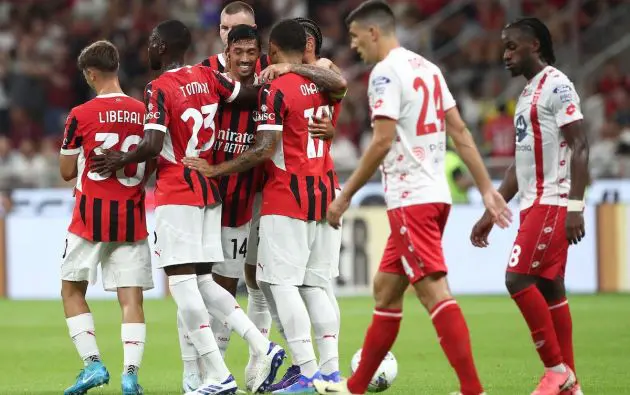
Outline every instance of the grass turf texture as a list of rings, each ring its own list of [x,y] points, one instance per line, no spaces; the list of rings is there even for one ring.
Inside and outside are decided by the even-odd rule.
[[[61,303],[57,301],[0,301],[0,394],[59,394],[73,382],[81,364],[67,333]],[[530,394],[542,373],[542,368],[530,339],[525,323],[511,300],[506,296],[490,297],[460,297],[459,301],[468,322],[479,372],[489,394]],[[630,352],[630,295],[599,295],[595,296],[572,296],[570,300],[574,322],[574,333],[578,375],[586,394],[609,395],[630,394],[630,375],[627,370]],[[416,300],[408,296],[402,327],[393,351],[399,363],[398,379],[386,394],[446,394],[457,389],[456,378],[442,353],[429,319]],[[139,380],[147,394],[180,394],[181,366],[175,323],[175,303],[171,300],[148,300],[145,306],[148,328],[147,343]],[[88,394],[119,394],[122,365],[122,347],[120,341],[120,311],[115,301],[95,301],[90,304],[95,317],[97,340],[105,363],[111,374],[110,386],[94,390]],[[365,331],[371,319],[372,298],[341,298],[342,326],[340,345],[342,373],[348,374],[350,358],[361,347]],[[240,384],[244,386],[243,371],[248,358],[246,343],[234,334],[227,355],[227,363]],[[278,335],[274,332],[272,338],[278,341]]]

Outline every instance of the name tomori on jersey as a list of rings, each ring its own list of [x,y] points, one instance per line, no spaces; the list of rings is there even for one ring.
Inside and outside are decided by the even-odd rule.
[[[131,123],[140,125],[144,125],[144,118],[140,112],[136,112],[123,110],[108,110],[110,111],[99,112],[99,123]]]
[[[180,86],[179,88],[182,93],[185,97],[187,96],[199,94],[206,94],[210,93],[208,83],[202,83],[194,81],[194,82],[189,83],[184,86]]]

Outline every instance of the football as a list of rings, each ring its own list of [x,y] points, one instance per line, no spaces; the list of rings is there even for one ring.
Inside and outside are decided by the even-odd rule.
[[[397,361],[393,353],[388,352],[375,373],[368,386],[368,392],[382,392],[389,388],[397,377],[398,369]],[[351,361],[351,370],[353,374],[357,369],[360,363],[362,349],[359,349],[354,355]]]

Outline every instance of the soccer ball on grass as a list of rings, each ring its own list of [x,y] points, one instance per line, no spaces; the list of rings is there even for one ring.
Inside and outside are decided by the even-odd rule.
[[[368,392],[382,392],[390,387],[397,376],[398,370],[397,361],[392,352],[388,352],[375,373],[368,386]],[[351,369],[353,375],[360,363],[362,349],[359,349],[354,355],[351,361]]]

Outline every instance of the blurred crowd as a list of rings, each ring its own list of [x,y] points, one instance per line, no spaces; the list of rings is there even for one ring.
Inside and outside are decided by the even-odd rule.
[[[193,31],[194,45],[188,63],[193,64],[212,54],[222,51],[218,30],[220,12],[226,0],[16,0],[0,2],[0,190],[9,187],[49,187],[65,185],[59,176],[56,162],[65,119],[70,108],[91,98],[92,94],[76,69],[75,59],[81,49],[94,40],[107,38],[117,46],[121,54],[121,81],[126,94],[141,99],[143,87],[153,77],[147,67],[146,44],[150,31],[159,21],[174,18],[184,21]],[[500,31],[507,21],[521,15],[541,17],[551,28],[561,68],[574,79],[583,60],[577,55],[591,49],[581,49],[582,39],[608,16],[627,12],[628,3],[622,0],[399,0],[390,2],[398,17],[398,34],[403,45],[422,54],[442,66],[464,117],[483,150],[493,173],[497,178],[514,153],[514,133],[511,118],[516,94],[506,89],[510,84],[524,85],[524,81],[511,82],[501,64],[502,50]],[[308,16],[320,24],[324,37],[322,56],[331,58],[344,72],[350,85],[339,120],[334,150],[335,161],[341,173],[353,169],[371,136],[366,93],[369,70],[350,49],[343,18],[363,0],[249,0],[256,12],[256,21],[264,39],[273,23],[281,18]],[[593,177],[630,177],[630,166],[622,163],[630,154],[630,75],[624,72],[630,51],[618,53],[596,72],[580,90],[592,146]]]

